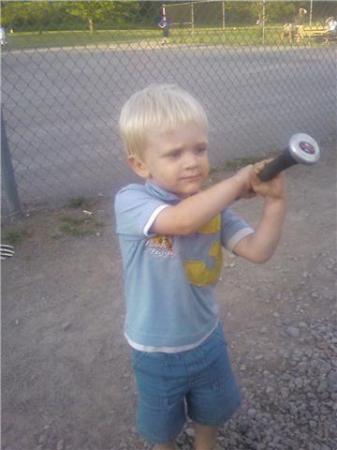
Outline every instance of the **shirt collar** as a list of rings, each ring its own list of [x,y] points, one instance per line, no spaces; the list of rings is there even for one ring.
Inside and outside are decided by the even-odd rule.
[[[153,182],[149,181],[146,181],[145,186],[147,192],[159,199],[169,203],[175,204],[181,201],[181,198],[177,195],[164,189]]]

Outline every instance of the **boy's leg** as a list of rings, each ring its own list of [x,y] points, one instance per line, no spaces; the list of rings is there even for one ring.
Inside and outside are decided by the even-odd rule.
[[[194,351],[193,365],[189,365],[191,375],[193,384],[192,388],[186,397],[187,405],[187,411],[190,418],[196,425],[196,450],[213,450],[216,444],[217,428],[221,426],[229,419],[240,404],[240,396],[238,387],[232,371],[228,353],[227,345],[220,325],[209,338]]]
[[[154,446],[153,450],[176,450],[177,448],[174,442],[172,440],[172,442],[164,444],[158,444]]]
[[[138,389],[137,427],[140,433],[144,438],[153,443],[154,450],[176,450],[175,443],[175,438],[181,431],[186,420],[185,411],[185,397],[188,387],[185,367],[183,363],[174,353],[168,354],[157,352],[149,353],[133,350],[132,355],[132,361]]]
[[[214,450],[216,443],[217,431],[217,427],[208,426],[195,423],[195,450]]]

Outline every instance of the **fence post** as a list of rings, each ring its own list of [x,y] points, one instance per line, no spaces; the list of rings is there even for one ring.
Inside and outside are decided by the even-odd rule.
[[[263,26],[262,35],[262,41],[263,47],[265,44],[265,24],[266,16],[265,14],[266,0],[262,0],[262,28]]]
[[[191,34],[194,35],[194,5],[192,0],[191,3]]]
[[[3,112],[1,107],[1,175],[4,191],[6,195],[8,203],[8,207],[10,215],[21,215],[22,213],[19,196],[18,195],[14,172],[9,148],[8,143],[7,136],[5,128],[5,123],[3,117]]]

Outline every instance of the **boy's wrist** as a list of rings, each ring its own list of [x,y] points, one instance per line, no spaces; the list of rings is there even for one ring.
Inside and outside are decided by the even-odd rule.
[[[232,178],[237,188],[239,194],[240,194],[244,191],[248,191],[250,188],[250,186],[247,180],[247,176],[243,176],[243,170],[234,174]]]
[[[277,208],[284,209],[286,205],[286,200],[284,196],[280,197],[265,197],[265,206],[271,208]]]
[[[234,196],[234,200],[237,200],[243,197],[244,197],[244,192],[248,190],[246,188],[245,190],[245,185],[244,181],[240,177],[235,174],[230,179],[232,183],[232,191]]]

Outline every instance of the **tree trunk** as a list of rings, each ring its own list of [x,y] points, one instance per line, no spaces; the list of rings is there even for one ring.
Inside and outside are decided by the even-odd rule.
[[[89,17],[88,20],[89,29],[90,33],[93,33],[94,29],[94,26],[93,19]]]

